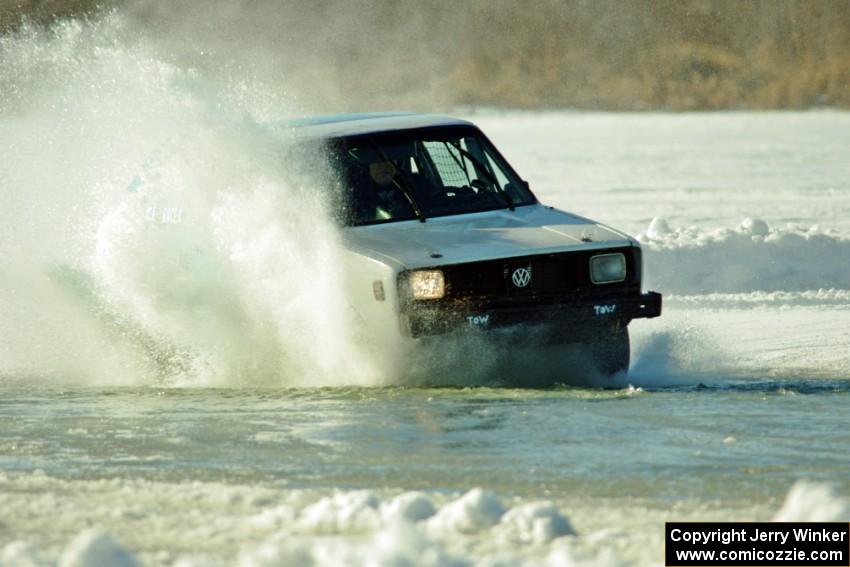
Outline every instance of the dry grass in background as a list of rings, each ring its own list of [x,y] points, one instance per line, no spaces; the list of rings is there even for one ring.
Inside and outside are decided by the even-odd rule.
[[[41,23],[79,14],[118,10],[178,63],[231,77],[242,75],[285,87],[309,109],[346,110],[385,108],[437,109],[457,105],[488,105],[518,107],[568,107],[602,109],[791,109],[824,106],[850,107],[850,0],[538,0],[529,3],[504,0],[375,0],[279,2],[268,0],[0,0],[0,28],[11,34],[23,15]]]

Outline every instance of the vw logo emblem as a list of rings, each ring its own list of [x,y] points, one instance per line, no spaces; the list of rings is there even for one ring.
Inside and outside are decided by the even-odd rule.
[[[514,285],[519,288],[524,288],[530,283],[531,279],[531,273],[529,269],[525,268],[517,268],[513,273],[511,278]]]

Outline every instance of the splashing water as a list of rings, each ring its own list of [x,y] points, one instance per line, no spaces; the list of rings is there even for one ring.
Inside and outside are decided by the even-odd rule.
[[[355,343],[339,270],[340,238],[326,213],[320,188],[326,172],[285,150],[286,144],[261,126],[227,91],[214,93],[197,73],[166,62],[115,13],[94,22],[64,21],[49,29],[26,26],[2,40],[2,145],[8,150],[0,168],[3,205],[0,215],[0,286],[3,318],[0,322],[0,373],[115,384],[289,384],[298,379],[314,384],[374,382],[376,365]],[[314,170],[311,176],[299,174],[307,165]]]

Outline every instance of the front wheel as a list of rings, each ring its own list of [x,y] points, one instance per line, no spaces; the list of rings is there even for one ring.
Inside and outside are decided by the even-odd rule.
[[[628,328],[623,324],[618,326],[598,331],[589,342],[589,353],[592,361],[602,375],[609,376],[619,373],[626,373],[629,367],[630,359],[630,342]]]

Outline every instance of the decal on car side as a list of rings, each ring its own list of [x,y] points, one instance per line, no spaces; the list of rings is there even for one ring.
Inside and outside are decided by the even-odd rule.
[[[612,304],[608,305],[595,305],[593,306],[596,316],[603,315],[609,315],[614,313],[617,308],[617,304]]]

